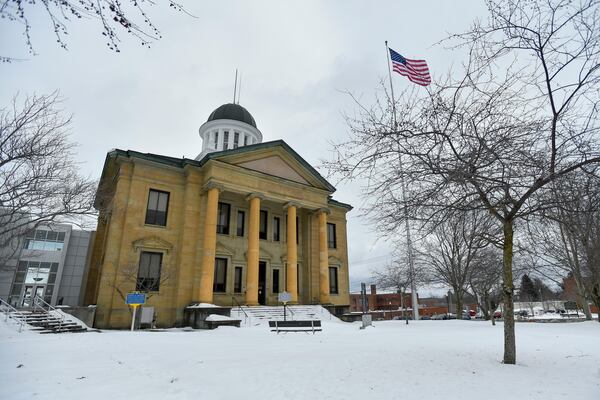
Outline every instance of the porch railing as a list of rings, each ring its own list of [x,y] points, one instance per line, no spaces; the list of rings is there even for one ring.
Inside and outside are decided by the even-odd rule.
[[[8,321],[8,318],[10,318],[19,324],[19,332],[21,332],[25,322],[20,318],[16,316],[19,315],[19,311],[7,302],[4,300],[0,298],[0,308],[5,315],[5,321]]]

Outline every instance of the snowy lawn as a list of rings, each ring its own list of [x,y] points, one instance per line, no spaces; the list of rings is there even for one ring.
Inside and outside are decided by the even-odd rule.
[[[401,321],[375,322],[375,327],[362,331],[357,324],[324,321],[322,334],[289,333],[277,335],[264,326],[248,328],[222,327],[214,331],[185,331],[145,332],[107,331],[97,333],[42,335],[30,332],[18,334],[15,326],[7,326],[2,318],[0,324],[0,399],[197,399],[445,399],[541,399],[600,400],[600,324],[596,322],[549,324],[517,323],[517,366],[502,365],[502,323],[495,325],[480,321],[420,321],[407,326]]]

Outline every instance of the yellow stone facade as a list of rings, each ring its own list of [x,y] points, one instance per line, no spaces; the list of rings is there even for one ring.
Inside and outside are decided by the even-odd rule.
[[[352,208],[331,198],[334,188],[283,141],[273,141],[211,154],[199,161],[116,150],[107,155],[96,202],[100,213],[86,292],[86,303],[97,305],[96,326],[102,328],[127,328],[131,322],[131,315],[124,300],[126,293],[135,291],[141,252],[146,251],[162,254],[160,286],[158,291],[148,293],[147,305],[154,307],[157,326],[165,327],[182,325],[185,306],[198,302],[229,306],[237,304],[252,305],[278,305],[276,288],[290,292],[294,303],[336,306],[341,309],[349,305],[349,281],[347,247],[346,214]],[[169,193],[166,226],[145,224],[150,189]],[[214,292],[215,258],[227,259],[225,291]],[[217,216],[219,203],[230,204],[229,234],[217,234]],[[260,211],[267,211],[267,239],[259,237]],[[237,211],[244,211],[244,236],[237,236]],[[330,268],[335,268],[338,282],[337,293],[332,293],[329,280]],[[235,267],[241,267],[241,290],[235,292]],[[335,226],[335,244],[328,235],[328,223]],[[279,219],[279,241],[274,236],[274,217]]]

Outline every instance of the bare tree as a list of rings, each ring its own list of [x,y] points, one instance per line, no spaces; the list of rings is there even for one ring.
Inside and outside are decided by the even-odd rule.
[[[139,265],[127,265],[119,269],[117,276],[114,282],[109,284],[118,294],[125,304],[127,294],[135,291],[147,294],[145,299],[149,299],[160,292],[159,290],[169,286],[176,277],[177,272],[175,268],[167,264],[162,264],[159,271],[154,278],[143,278],[139,276]]]
[[[123,1],[105,0],[40,0],[36,1],[2,0],[0,4],[0,18],[21,25],[29,53],[35,55],[31,34],[31,15],[38,13],[45,16],[49,22],[60,47],[67,49],[67,44],[65,38],[69,32],[69,25],[75,21],[89,20],[97,22],[102,28],[102,35],[106,41],[106,45],[112,50],[119,52],[119,33],[125,33],[133,36],[139,40],[143,46],[148,46],[153,42],[161,38],[161,32],[152,22],[147,12],[147,6],[155,5],[156,1],[152,0],[127,0]],[[184,12],[189,15],[179,3],[171,0],[167,0],[163,2],[176,11]],[[0,56],[0,61],[9,62],[14,59],[5,56]]]
[[[429,280],[424,269],[416,269],[412,272],[406,257],[399,256],[396,260],[380,269],[372,271],[372,275],[373,279],[378,286],[382,288],[395,291],[400,294],[402,316],[408,325],[408,319],[405,313],[405,308],[404,300],[409,288],[413,287],[417,288]]]
[[[337,157],[329,163],[330,170],[345,178],[369,177],[365,196],[375,196],[371,206],[371,215],[377,216],[386,233],[401,230],[404,217],[419,218],[425,223],[435,223],[458,211],[484,210],[494,217],[502,230],[504,325],[504,364],[516,364],[513,293],[514,289],[513,266],[514,231],[520,220],[553,206],[545,195],[551,182],[589,165],[600,162],[599,118],[600,48],[600,15],[597,11],[600,1],[489,1],[490,19],[485,23],[476,23],[468,33],[455,36],[469,51],[469,58],[459,78],[438,79],[422,94],[413,88],[402,92],[396,105],[388,97],[369,108],[356,100],[361,112],[348,118],[351,131],[351,139],[335,146]],[[406,185],[406,196],[400,195]]]
[[[476,298],[479,306],[486,320],[491,319],[493,325],[495,325],[495,311],[502,298],[502,256],[501,252],[491,246],[480,250],[472,261],[471,272],[469,279],[469,286]]]
[[[491,230],[492,221],[488,214],[474,212],[450,214],[446,219],[435,225],[431,234],[426,238],[420,255],[425,265],[430,271],[431,282],[449,286],[455,294],[457,306],[457,318],[461,318],[464,296],[468,292],[470,279],[473,272],[474,262],[479,252],[489,244],[488,240]]]
[[[26,232],[38,226],[61,221],[83,223],[85,217],[95,214],[93,203],[96,186],[96,181],[81,176],[73,159],[74,144],[69,141],[68,130],[70,123],[70,117],[65,117],[60,107],[60,99],[56,93],[46,96],[34,96],[26,98],[22,105],[15,96],[12,106],[0,109],[0,248],[12,247],[13,251],[2,254],[4,258],[11,257],[21,244],[20,240]]]
[[[556,207],[546,212],[544,216],[548,222],[544,226],[554,226],[554,230],[547,230],[554,233],[555,240],[544,241],[542,247],[547,254],[546,258],[549,265],[550,272],[563,272],[563,278],[569,273],[575,282],[578,294],[583,305],[586,316],[591,317],[587,302],[590,298],[598,308],[600,304],[600,167],[591,168],[568,179],[557,181],[553,186],[554,190],[552,194],[556,200]]]

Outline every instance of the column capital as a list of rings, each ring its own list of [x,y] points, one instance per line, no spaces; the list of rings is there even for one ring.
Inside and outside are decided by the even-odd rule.
[[[286,210],[291,207],[295,207],[297,209],[301,207],[300,203],[293,201],[291,201],[284,204],[283,209]]]
[[[267,197],[265,195],[261,193],[255,192],[256,193],[252,193],[246,196],[246,200],[248,201],[253,199],[256,198],[260,198],[258,199],[263,200]]]
[[[222,192],[225,190],[225,189],[223,185],[215,182],[213,181],[208,181],[202,188],[202,192],[209,191],[207,190],[214,189],[218,189],[220,194]]]
[[[323,213],[327,215],[329,215],[331,214],[331,210],[330,209],[326,207],[322,207],[314,211],[315,214],[318,214]]]

